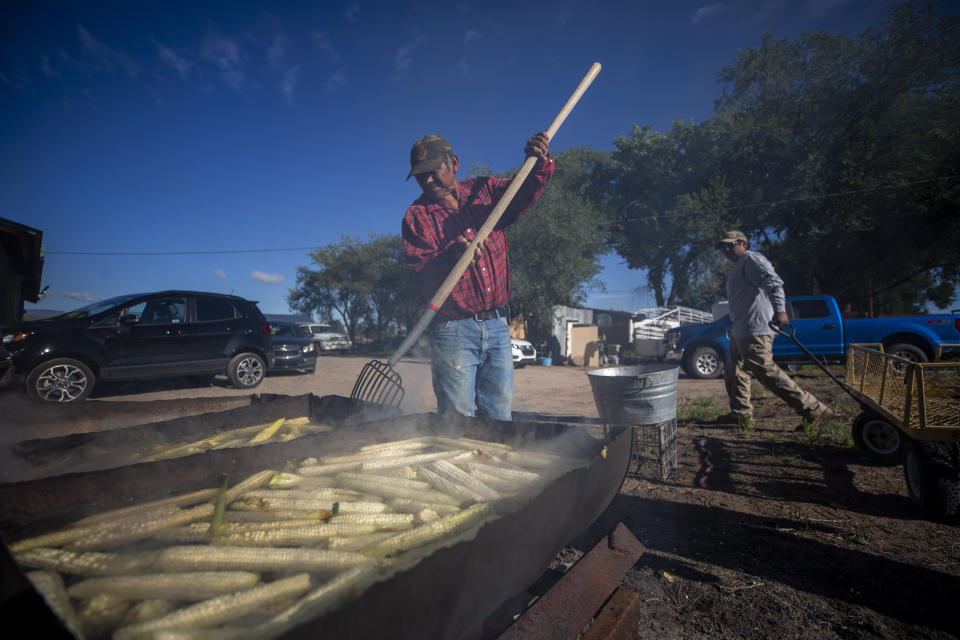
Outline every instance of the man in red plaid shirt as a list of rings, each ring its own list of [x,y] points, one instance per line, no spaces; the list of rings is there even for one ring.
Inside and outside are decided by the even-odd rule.
[[[431,344],[433,385],[437,397],[439,413],[456,413],[467,416],[479,415],[510,421],[513,392],[513,365],[506,307],[510,291],[509,259],[504,229],[516,221],[539,198],[554,169],[547,136],[539,132],[529,140],[524,149],[526,156],[538,158],[538,162],[485,242],[476,248],[474,259],[436,315],[427,332]],[[423,193],[408,209],[402,224],[402,237],[408,266],[414,271],[417,288],[423,304],[431,299],[510,184],[510,179],[491,177],[473,177],[457,182],[458,158],[445,138],[429,134],[415,143],[410,154],[411,169],[408,177],[415,177]]]

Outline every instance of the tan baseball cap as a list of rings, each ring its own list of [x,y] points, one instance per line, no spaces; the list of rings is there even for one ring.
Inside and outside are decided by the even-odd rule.
[[[452,147],[446,139],[438,135],[426,135],[413,144],[410,153],[410,162],[411,168],[406,179],[416,174],[434,171],[439,168],[446,156],[452,153]]]
[[[727,246],[735,244],[738,241],[748,242],[747,237],[741,231],[732,230],[734,231],[727,231],[722,239],[716,242],[715,247],[718,249],[722,249]]]

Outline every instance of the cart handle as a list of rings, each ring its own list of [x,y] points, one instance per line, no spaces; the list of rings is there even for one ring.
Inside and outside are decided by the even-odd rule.
[[[789,338],[805,353],[838,385],[853,399],[859,404],[861,408],[867,408],[866,404],[859,398],[854,393],[846,384],[842,382],[811,352],[796,338],[796,328],[792,325],[788,324],[782,327],[777,321],[771,320],[768,324],[773,331],[777,334]]]

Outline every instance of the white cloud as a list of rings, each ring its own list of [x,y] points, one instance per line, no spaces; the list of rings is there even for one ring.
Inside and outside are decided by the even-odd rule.
[[[357,14],[359,13],[360,7],[358,3],[354,1],[349,3],[344,10],[344,15],[346,19],[350,22],[357,23]]]
[[[161,60],[165,64],[172,68],[184,79],[186,79],[194,65],[194,63],[178,55],[171,49],[162,43],[154,42]]]
[[[41,70],[44,76],[53,79],[62,79],[62,75],[50,67],[49,57],[45,55],[41,55]]]
[[[242,91],[246,85],[246,81],[242,65],[243,61],[243,54],[238,44],[232,40],[215,33],[209,33],[203,42],[201,55],[217,67],[224,84],[238,92]]]
[[[49,292],[48,296],[57,296],[75,300],[87,303],[95,302],[104,298],[104,296],[100,296],[86,292]]]
[[[470,45],[478,41],[482,38],[480,34],[477,30],[471,29],[465,33],[464,40],[464,45]]]
[[[697,9],[691,19],[692,24],[700,24],[704,19],[715,15],[721,11],[723,7],[723,3],[712,3],[712,4],[701,7]]]
[[[413,40],[399,48],[395,54],[394,61],[395,74],[392,80],[398,80],[404,76],[409,68],[413,61],[413,54],[420,46],[426,42],[426,38],[422,34],[418,34]]]
[[[289,41],[284,34],[279,31],[275,33],[273,41],[267,50],[267,60],[270,65],[278,65],[286,55],[287,50],[289,45]]]
[[[225,273],[222,269],[216,269],[211,272],[219,279],[225,280],[228,278],[227,277]]]
[[[318,31],[311,31],[310,34],[316,45],[326,56],[328,61],[335,64],[341,60],[341,55],[333,46],[326,33]]]
[[[284,99],[291,107],[294,103],[294,92],[298,83],[299,64],[285,70],[282,76],[279,86]]]
[[[252,278],[262,283],[269,284],[280,284],[284,282],[284,276],[281,274],[270,274],[255,270],[250,273]]]
[[[464,77],[468,77],[471,67],[467,62],[463,60],[459,60],[456,64],[457,68]]]
[[[332,92],[347,84],[347,78],[342,69],[336,72],[329,77],[325,85],[325,90],[328,92]]]
[[[96,69],[112,72],[118,67],[122,69],[132,78],[137,78],[139,74],[139,67],[129,55],[122,53],[95,39],[89,31],[82,25],[78,24],[78,32],[84,55],[93,60]]]

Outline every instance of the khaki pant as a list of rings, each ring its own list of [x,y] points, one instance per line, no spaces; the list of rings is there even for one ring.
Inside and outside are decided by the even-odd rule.
[[[730,359],[725,366],[725,383],[732,413],[748,416],[752,416],[751,391],[751,376],[784,401],[802,417],[810,420],[825,408],[814,396],[803,390],[782,370],[773,362],[772,347],[774,336],[770,335],[741,337],[730,336]]]

